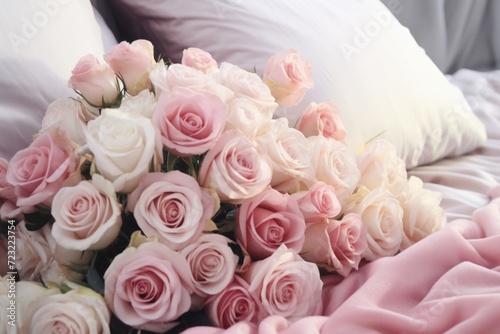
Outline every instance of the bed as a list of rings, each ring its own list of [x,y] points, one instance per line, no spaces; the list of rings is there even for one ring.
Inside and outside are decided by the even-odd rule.
[[[299,0],[246,2],[238,0],[171,0],[167,2],[123,0],[89,1],[31,0],[22,5],[0,4],[1,44],[9,46],[0,51],[0,156],[8,160],[17,151],[29,145],[32,136],[39,128],[47,105],[58,98],[74,94],[65,84],[77,59],[86,53],[102,54],[122,40],[149,39],[155,46],[156,55],[179,62],[185,48],[194,46],[210,52],[215,59],[232,63],[260,74],[269,55],[293,47],[312,63],[315,87],[298,106],[278,110],[294,124],[309,101],[330,99],[338,106],[348,132],[350,149],[356,150],[372,138],[383,137],[394,144],[398,155],[406,164],[409,174],[423,179],[424,188],[440,193],[447,223],[444,228],[396,255],[365,264],[345,278],[334,274],[324,278],[321,313],[291,323],[279,316],[270,316],[258,324],[240,323],[226,329],[207,326],[188,329],[184,333],[494,333],[500,332],[500,252],[500,44],[499,3],[495,1],[436,1],[316,0],[305,3]]]

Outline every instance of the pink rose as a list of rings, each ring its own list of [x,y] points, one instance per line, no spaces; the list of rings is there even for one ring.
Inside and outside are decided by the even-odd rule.
[[[258,105],[261,110],[266,113],[273,113],[278,106],[269,88],[256,73],[249,72],[235,65],[227,63],[222,63],[219,70],[220,83],[232,90],[237,98],[245,98],[251,101],[256,105]]]
[[[300,188],[299,184],[302,179],[311,179],[314,174],[310,161],[310,154],[309,145],[303,134],[297,130],[288,126],[288,120],[285,118],[269,121],[269,129],[258,135],[255,140],[260,150],[266,154],[270,159],[273,170],[273,174],[271,182],[271,186],[281,192],[295,192]]]
[[[104,275],[105,285],[104,295],[107,303],[113,313],[126,324],[135,328],[155,332],[165,332],[176,325],[175,320],[190,309],[191,303],[190,294],[193,290],[189,266],[184,257],[159,242],[146,242],[136,247],[129,247],[120,254],[114,258]]]
[[[320,278],[319,268],[315,264],[304,261],[295,251],[288,249],[283,244],[273,255],[263,260],[252,263],[247,271],[241,275],[249,285],[249,292],[258,296],[261,307],[257,321],[261,321],[266,317],[272,315],[279,315],[285,317],[288,321],[293,322],[305,317],[319,314],[322,310],[321,295],[323,284]]]
[[[72,71],[72,75],[68,82],[69,87],[78,91],[88,103],[95,107],[106,107],[114,104],[120,93],[120,89],[118,79],[112,69],[107,64],[100,64],[97,58],[89,54],[81,58],[75,67]]]
[[[320,181],[330,185],[335,189],[335,193],[340,203],[344,206],[349,197],[355,189],[359,181],[360,173],[357,167],[355,158],[353,153],[342,143],[330,138],[326,138],[322,136],[314,136],[306,138],[310,142],[311,158],[311,163],[315,172],[315,180],[309,183]]]
[[[291,107],[297,105],[304,97],[307,91],[314,87],[312,76],[312,67],[305,59],[298,55],[296,51],[292,49],[288,49],[270,57],[264,69],[263,78],[264,82],[269,86],[273,96],[280,105],[286,107]]]
[[[254,197],[244,200],[235,213],[237,222],[235,231],[237,240],[248,252],[253,260],[258,260],[263,259],[271,255],[283,244],[297,252],[301,250],[304,242],[305,222],[296,200],[287,194],[283,194],[272,188],[271,187]]]
[[[110,49],[103,57],[105,61],[111,68],[124,82],[126,90],[130,95],[135,95],[143,90],[152,88],[151,82],[149,78],[149,72],[153,64],[155,64],[154,53],[154,49],[152,43],[146,40],[137,40],[130,43],[123,41]]]
[[[25,222],[21,221],[16,227],[16,267],[21,280],[35,280],[40,274],[48,269],[53,258],[53,239],[50,233],[50,225],[48,224],[41,229],[36,231],[27,231]]]
[[[160,131],[163,144],[169,151],[179,156],[186,157],[204,153],[211,148],[219,138],[224,129],[227,115],[227,106],[216,96],[208,93],[196,92],[186,88],[176,88],[169,94],[162,94],[159,99],[153,118],[153,123]]]
[[[262,192],[270,183],[272,175],[272,170],[266,157],[261,155],[257,149],[244,135],[237,131],[229,131],[224,132],[213,148],[209,150],[202,162],[199,172],[199,183],[205,188],[211,188],[216,191],[221,201],[230,202],[235,204],[239,204],[246,198],[252,197]]]
[[[304,217],[306,223],[313,222],[324,218],[331,219],[336,217],[341,211],[341,206],[335,194],[335,189],[331,186],[323,182],[318,182],[307,190],[298,192],[291,195],[295,200],[296,198],[300,210]]]
[[[215,212],[217,204],[214,198],[205,191],[201,189],[195,179],[188,175],[178,171],[172,171],[167,173],[148,173],[141,180],[137,189],[132,192],[128,200],[128,210],[133,212],[139,226],[146,236],[151,237],[156,236],[163,243],[176,251],[192,243],[200,237],[206,224]]]
[[[208,300],[206,307],[209,318],[215,327],[228,328],[235,324],[242,322],[256,323],[259,309],[259,305],[257,301],[258,297],[250,292],[248,283],[238,276],[236,275],[231,283],[221,292]]]
[[[317,104],[313,102],[309,104],[309,105],[301,116],[295,127],[307,137],[319,135],[339,141],[344,141],[347,133],[339,114],[339,110],[332,102],[328,101],[323,103]]]
[[[194,68],[203,72],[204,73],[211,73],[217,70],[218,65],[211,55],[211,54],[205,51],[198,48],[191,47],[184,50],[183,49],[183,53],[181,63],[184,65]]]
[[[238,262],[238,256],[234,254],[229,245],[233,243],[231,240],[221,235],[213,234],[205,234],[200,236],[197,240],[184,248],[180,252],[186,259],[191,269],[194,292],[199,296],[204,297],[220,293],[232,281]]]
[[[367,240],[368,246],[363,255],[368,261],[372,261],[378,258],[388,256],[393,256],[399,251],[403,238],[403,210],[399,202],[391,193],[388,189],[381,187],[371,190],[361,187],[351,198],[346,211],[359,214],[363,222],[367,227]]]
[[[92,181],[82,181],[77,186],[63,188],[55,195],[52,207],[51,212],[55,220],[52,230],[52,234],[57,243],[66,248],[84,251],[89,249],[94,250],[103,249],[112,243],[118,235],[122,226],[121,211],[121,206],[118,202],[112,183],[98,174],[94,174]]]
[[[10,184],[8,183],[6,179],[7,171],[9,166],[9,162],[5,159],[4,158],[0,158],[0,199],[9,200],[15,200],[14,187]]]
[[[307,261],[313,262],[329,271],[336,271],[346,278],[352,269],[357,269],[367,245],[366,235],[367,229],[361,220],[360,215],[351,213],[344,216],[341,221],[330,219],[324,219],[307,225],[305,236],[305,242],[300,254]]]
[[[6,181],[14,187],[14,191],[17,198],[17,206],[22,207],[28,207],[39,205],[50,206],[53,197],[60,188],[78,183],[81,178],[79,171],[79,158],[73,153],[73,149],[66,133],[59,130],[55,130],[40,135],[29,147],[16,153],[12,158],[6,176]]]

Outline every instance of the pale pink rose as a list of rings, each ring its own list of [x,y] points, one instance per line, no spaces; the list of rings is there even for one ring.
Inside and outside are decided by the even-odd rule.
[[[118,109],[105,109],[99,117],[89,122],[85,131],[88,146],[94,157],[94,162],[100,174],[113,183],[115,192],[124,193],[130,193],[136,188],[142,176],[149,172],[151,163],[155,157],[159,145],[157,134],[150,119],[145,117],[124,112]]]
[[[27,231],[25,222],[21,221],[16,227],[16,267],[21,280],[34,280],[43,272],[48,269],[53,258],[52,245],[53,241],[49,224],[45,225],[42,229],[35,231]]]
[[[271,187],[254,197],[244,200],[239,208],[235,211],[236,223],[235,233],[239,244],[248,251],[253,260],[258,260],[263,259],[271,255],[283,244],[297,252],[301,250],[304,242],[305,222],[296,200],[287,194],[283,194],[272,188]]]
[[[336,105],[335,105],[330,101],[317,104],[314,102],[310,103],[299,119],[295,127],[307,137],[321,135],[325,137],[334,139],[338,141],[344,141],[347,134],[345,127],[340,117],[339,111]]]
[[[235,65],[227,63],[222,63],[219,70],[220,83],[232,90],[237,98],[247,98],[255,104],[264,112],[273,113],[278,105],[273,97],[269,88],[256,73],[252,73],[244,70]]]
[[[189,265],[183,256],[158,242],[147,242],[135,247],[129,247],[120,254],[114,258],[104,275],[105,285],[104,295],[107,303],[113,313],[123,322],[133,328],[156,332],[164,332],[176,326],[175,320],[190,309],[191,303],[190,295],[193,290]]]
[[[68,82],[69,87],[79,92],[87,102],[96,107],[106,107],[114,104],[120,94],[120,88],[117,76],[107,64],[100,64],[97,58],[90,54],[81,58],[75,67],[72,71],[72,75]]]
[[[9,200],[15,200],[15,197],[14,188],[11,184],[7,182],[6,177],[9,166],[9,162],[5,159],[4,158],[0,158],[0,199]]]
[[[351,194],[352,194],[358,183],[360,175],[359,169],[357,167],[354,155],[344,144],[333,139],[320,136],[314,136],[306,138],[310,142],[311,158],[311,163],[315,172],[315,182],[320,181],[330,185],[335,189],[335,195],[343,207]],[[314,183],[309,181],[309,186]]]
[[[356,213],[360,215],[363,222],[367,227],[367,237],[368,247],[362,255],[369,261],[382,257],[395,255],[399,251],[403,238],[403,211],[399,202],[390,192],[387,188],[381,187],[371,190],[361,187],[352,197],[346,211],[349,213]]]
[[[332,219],[338,216],[341,211],[341,206],[335,194],[335,189],[331,186],[323,182],[318,182],[307,190],[298,192],[291,195],[295,200],[296,198],[300,210],[304,217],[306,223],[313,222],[325,218]]]
[[[252,197],[262,192],[270,183],[272,175],[272,170],[268,161],[267,157],[261,155],[253,143],[248,140],[244,135],[236,131],[228,131],[223,133],[213,148],[209,150],[204,158],[199,171],[199,182],[202,187],[214,189],[222,202],[228,202],[236,204],[240,203],[246,198]]]
[[[145,89],[151,89],[152,87],[149,77],[149,72],[153,64],[155,64],[154,53],[154,48],[151,42],[144,40],[136,40],[131,43],[123,41],[110,49],[103,57],[105,61],[111,68],[123,81],[127,92],[131,95],[135,95]]]
[[[180,254],[186,258],[191,270],[194,289],[194,293],[199,296],[204,297],[217,294],[227,287],[232,280],[238,263],[238,256],[234,254],[229,245],[234,243],[231,240],[221,235],[211,233],[200,236],[197,240],[180,251]]]
[[[282,316],[292,323],[304,317],[320,314],[322,309],[321,296],[323,284],[320,278],[319,268],[313,263],[306,262],[294,251],[283,245],[274,252],[274,254],[263,260],[252,263],[247,271],[241,275],[249,285],[249,292],[258,296],[261,307],[257,321],[261,321],[266,317],[272,315],[277,315]]]
[[[184,50],[183,51],[181,63],[186,66],[192,67],[205,73],[211,73],[217,70],[218,65],[211,55],[211,54],[205,51],[198,48],[191,47]]]
[[[314,87],[314,83],[312,79],[312,66],[293,49],[288,49],[270,57],[264,69],[263,76],[263,80],[269,87],[278,104],[285,107],[291,107],[300,103],[308,90]]]
[[[407,175],[405,164],[397,155],[394,145],[385,139],[378,139],[368,144],[363,152],[359,153],[356,157],[358,167],[361,173],[359,184],[369,189],[374,189],[382,186],[386,188],[397,198],[404,198],[408,186]]]
[[[36,312],[39,305],[39,301],[43,300],[49,296],[52,295],[61,293],[59,288],[47,288],[38,282],[30,281],[18,281],[16,284],[16,302],[17,306],[16,321],[17,333],[26,334],[32,332],[28,329],[32,326],[31,322],[34,314]],[[5,333],[9,333],[6,330]]]
[[[311,179],[314,174],[310,160],[310,151],[308,142],[301,132],[293,128],[288,127],[288,121],[285,117],[279,119],[270,121],[270,129],[262,134],[257,136],[255,140],[260,150],[270,158],[273,171],[271,186],[281,192],[296,192],[299,188],[299,184],[302,179]]]
[[[176,88],[169,94],[163,94],[159,100],[153,118],[153,122],[156,128],[158,128],[161,135],[163,145],[171,152],[178,156],[186,157],[204,153],[210,149],[219,138],[224,129],[227,116],[227,106],[216,96],[208,93],[196,92],[186,88]]]
[[[148,173],[141,180],[137,189],[132,192],[128,200],[128,210],[132,211],[139,226],[146,236],[151,237],[156,236],[163,243],[176,251],[192,243],[200,237],[206,224],[215,212],[217,204],[215,199],[207,192],[202,189],[193,177],[178,171],[172,171],[167,173]]]
[[[156,101],[154,93],[148,90],[144,90],[133,96],[126,96],[122,101],[119,109],[126,113],[129,113],[137,115],[141,115],[150,119],[151,119],[154,113],[156,106]]]
[[[81,146],[83,146],[86,142],[84,132],[84,128],[89,120],[94,119],[97,117],[87,110],[81,102],[70,98],[65,98],[63,99],[59,99],[51,103],[48,107],[42,122],[42,126],[38,134],[39,135],[43,133],[51,131],[53,129],[61,129],[67,133],[71,141]]]
[[[357,271],[363,253],[366,249],[367,245],[366,235],[367,229],[358,214],[351,213],[346,215],[340,220],[327,219],[319,220],[313,223],[307,224],[305,235],[305,242],[300,254],[306,261],[312,262],[316,263],[319,267],[324,268],[328,271],[335,271],[346,278],[353,268]]]
[[[228,116],[225,130],[238,130],[251,140],[255,138],[256,134],[263,123],[271,120],[273,116],[272,112],[265,110],[263,110],[257,105],[250,100],[243,98],[237,98],[228,103]]]
[[[233,281],[221,292],[215,296],[210,298],[207,302],[206,308],[208,316],[214,326],[222,328],[228,328],[235,324],[242,322],[256,323],[259,310],[260,307],[257,302],[258,296],[249,292],[249,287],[248,283],[238,276],[236,274]]]
[[[38,298],[33,306],[34,311],[30,319],[24,319],[30,323],[26,326],[29,333],[85,333],[110,334],[109,324],[111,315],[103,297],[91,289],[83,287],[63,293],[49,294],[41,298]]]
[[[440,205],[442,198],[442,194],[434,191],[428,190],[423,188],[423,183],[421,179],[412,175],[408,182],[408,191],[406,196],[401,203],[403,210],[403,226],[404,234],[401,249],[405,249],[433,233],[439,230],[445,226],[447,222],[444,210]]]
[[[16,205],[20,207],[31,207],[37,205],[50,206],[52,199],[55,194],[61,187],[75,184],[79,182],[81,178],[79,171],[79,159],[74,153],[69,138],[65,132],[55,129],[55,130],[42,134],[27,148],[17,152],[10,161],[5,180],[14,187],[14,191],[17,199]]]
[[[81,250],[97,250],[102,249],[110,245],[118,235],[122,226],[121,211],[121,205],[118,201],[112,183],[98,174],[94,174],[91,181],[82,181],[77,186],[61,188],[54,198],[51,213],[55,220],[52,230],[52,234],[57,243],[68,249]]]

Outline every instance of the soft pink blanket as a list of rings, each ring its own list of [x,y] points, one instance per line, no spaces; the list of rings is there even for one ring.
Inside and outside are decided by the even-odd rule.
[[[203,327],[192,328],[184,332],[192,334],[247,333],[281,333],[292,334],[327,333],[500,333],[500,185],[489,192],[492,199],[488,205],[475,211],[470,220],[461,219],[451,222],[442,230],[430,236],[394,257],[380,259],[364,266],[344,279],[337,276],[330,276],[325,279],[323,316],[305,318],[289,325],[283,318],[275,316],[267,318],[257,327],[244,323],[238,324],[227,330]]]

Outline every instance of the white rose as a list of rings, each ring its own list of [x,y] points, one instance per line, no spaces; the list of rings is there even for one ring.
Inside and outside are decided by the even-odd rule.
[[[122,226],[121,211],[121,204],[119,204],[111,182],[100,175],[94,173],[92,181],[82,181],[78,185],[71,187],[65,187],[59,190],[54,198],[52,206],[52,214],[55,220],[52,230],[52,234],[57,243],[68,249],[81,250],[79,251],[103,249],[112,243],[118,235]]]
[[[307,138],[310,144],[311,158],[311,163],[315,172],[315,181],[311,182],[321,181],[332,186],[335,190],[336,196],[343,207],[351,194],[352,194],[358,183],[360,175],[354,156],[349,150],[346,145],[333,139],[322,137],[324,136],[312,136]]]
[[[117,109],[105,109],[99,117],[89,123],[85,132],[88,146],[95,158],[94,162],[100,174],[112,182],[116,192],[123,193],[130,193],[136,188],[141,177],[148,172],[158,144],[155,130],[150,119],[140,116],[129,114]]]
[[[155,110],[156,104],[155,94],[146,89],[140,92],[134,96],[128,96],[123,99],[121,103],[120,108],[123,112],[137,115],[141,115],[150,119],[151,119]]]
[[[299,130],[288,127],[288,121],[285,117],[280,119],[271,121],[270,131],[267,131],[255,139],[259,148],[270,158],[273,171],[271,186],[281,192],[296,192],[299,188],[299,182],[303,179],[310,180],[314,174],[310,160],[310,152],[308,143],[304,135]]]
[[[73,99],[66,98],[64,99],[59,99],[51,103],[48,107],[42,122],[42,127],[38,134],[44,133],[56,128],[63,130],[67,133],[71,141],[81,146],[83,146],[86,142],[84,131],[84,127],[88,121],[95,118],[96,116],[86,109],[82,103]]]
[[[65,293],[54,294],[38,299],[34,306],[35,311],[31,318],[28,327],[29,333],[81,333],[104,334],[110,333],[109,324],[111,315],[103,297],[94,291],[88,288],[81,287],[75,290],[71,290]]]
[[[244,70],[235,65],[227,63],[222,63],[219,70],[220,83],[233,91],[236,97],[243,97],[249,99],[257,105],[264,112],[268,112],[273,113],[278,105],[273,97],[269,88],[256,73],[252,73]]]
[[[384,186],[396,197],[404,196],[407,189],[407,174],[405,164],[397,155],[396,150],[393,144],[386,140],[380,139],[369,144],[364,151],[356,156],[357,163],[361,173],[359,184],[369,189],[374,189],[380,186]]]
[[[411,176],[408,182],[408,192],[405,199],[401,203],[403,210],[403,226],[404,234],[401,249],[406,249],[414,243],[439,230],[445,226],[447,221],[445,215],[444,210],[440,205],[443,194],[429,190],[424,189],[422,180],[415,176]]]
[[[368,232],[367,237],[368,247],[362,256],[370,261],[382,257],[395,255],[399,251],[403,236],[403,211],[398,201],[387,188],[381,187],[371,190],[361,187],[351,198],[346,211],[348,213],[356,213],[360,215],[363,222],[367,227]]]
[[[273,115],[269,110],[263,110],[251,100],[244,98],[237,98],[228,103],[228,116],[226,126],[226,130],[236,129],[243,133],[248,139],[253,139],[258,129],[262,124],[263,122],[270,121]]]

